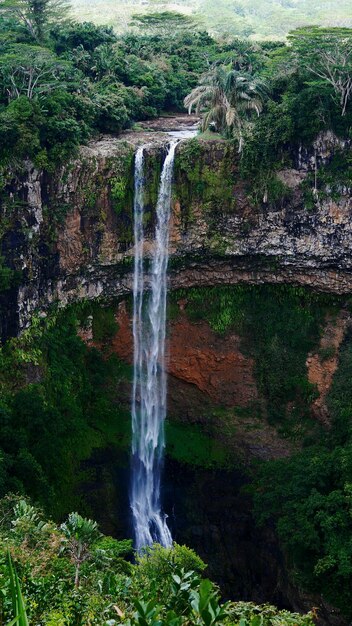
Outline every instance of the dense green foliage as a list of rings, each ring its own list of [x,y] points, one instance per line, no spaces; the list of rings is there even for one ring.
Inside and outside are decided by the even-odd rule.
[[[340,359],[339,365],[328,400],[332,421],[331,431],[290,459],[268,463],[261,468],[255,498],[257,515],[263,521],[272,516],[277,519],[279,536],[288,554],[292,571],[303,586],[318,592],[343,611],[346,616],[351,617],[350,593],[352,576],[351,560],[352,556],[351,487],[352,466],[351,423],[352,392],[350,383],[352,370],[352,338],[350,333],[346,338]]]
[[[275,175],[276,170],[296,165],[298,152],[313,143],[319,133],[330,130],[343,139],[350,139],[352,130],[352,91],[350,57],[350,44],[352,33],[351,29],[322,29],[313,27],[292,32],[289,41],[289,45],[276,48],[267,59],[265,68],[259,73],[266,82],[271,97],[265,101],[263,113],[254,125],[248,126],[241,163],[242,177],[249,182],[248,191],[257,203],[268,202],[274,203],[278,196],[286,194],[287,190],[278,188],[280,182]],[[327,55],[330,62],[323,61]],[[341,164],[341,173],[345,167]]]
[[[8,343],[1,349],[0,456],[0,495],[10,491],[30,494],[58,516],[67,512],[68,507],[80,505],[83,511],[85,506],[73,489],[79,478],[80,460],[89,458],[92,448],[110,444],[126,446],[125,440],[129,431],[128,416],[115,401],[115,386],[120,379],[129,375],[128,368],[120,363],[116,357],[104,358],[96,349],[89,349],[77,335],[78,320],[76,311],[71,309],[46,327],[38,321],[37,326],[17,340]],[[111,316],[108,309],[96,315],[93,331],[98,342],[108,338],[108,326],[101,327]],[[116,329],[111,325],[110,333]]]
[[[238,39],[219,42],[199,29],[192,19],[166,13],[134,18],[135,29],[120,37],[109,27],[67,21],[65,2],[50,0],[6,0],[0,7],[0,168],[3,173],[11,166],[18,171],[26,158],[49,172],[76,154],[80,144],[100,133],[117,133],[148,117],[183,109],[184,101],[204,116],[203,130],[235,140],[241,153],[240,172],[256,205],[282,206],[292,194],[275,174],[280,169],[294,166],[300,149],[308,151],[319,133],[330,130],[343,140],[352,138],[351,29],[310,27],[292,32],[287,43],[252,43]],[[324,314],[334,315],[337,305],[334,299],[291,287],[239,287],[195,290],[173,295],[186,298],[186,313],[193,319],[206,319],[216,333],[239,332],[243,352],[254,359],[256,383],[264,402],[256,411],[260,419],[266,420],[302,449],[289,459],[266,462],[257,469],[253,489],[258,521],[275,520],[292,574],[304,588],[318,593],[351,617],[350,596],[352,576],[351,509],[352,469],[350,380],[352,371],[351,337],[347,338],[329,399],[332,424],[327,436],[311,417],[310,408],[317,392],[307,378],[306,357],[317,344]],[[115,385],[130,374],[117,358],[104,353],[104,347],[117,328],[113,309],[97,307],[91,320],[94,339],[103,350],[91,349],[77,336],[77,326],[90,323],[88,305],[45,320],[34,319],[31,329],[2,347],[0,355],[0,493],[28,493],[57,519],[73,507],[88,514],[84,500],[74,491],[82,472],[81,462],[89,458],[93,450],[111,443],[125,455],[129,436],[129,417],[116,397]],[[250,605],[221,605],[215,587],[199,578],[203,565],[193,552],[179,547],[170,553],[157,548],[133,565],[121,558],[131,545],[101,537],[96,524],[74,512],[60,528],[25,501],[5,500],[0,532],[2,576],[8,574],[3,611],[7,619],[12,619],[9,587],[18,586],[4,547],[10,547],[27,601],[30,621],[48,626],[75,626],[86,624],[166,625],[265,624],[310,624],[311,618],[299,618]],[[181,201],[191,222],[190,200],[196,198],[210,214],[221,203],[223,211],[235,208],[228,153],[221,170],[199,165],[199,142],[195,140],[179,153],[175,173],[182,178]],[[172,423],[168,429],[168,452],[181,462],[213,467],[228,465],[228,451],[206,432]],[[325,196],[335,199],[352,184],[351,157],[338,151],[325,167],[308,175],[301,187],[307,210],[316,210]],[[110,180],[110,194],[117,217],[132,205],[133,185],[122,174]],[[234,11],[241,35],[250,34],[261,8],[254,2],[251,20],[241,0]],[[148,209],[155,203],[161,163],[150,162]],[[0,258],[0,291],[7,291],[16,277]],[[132,241],[132,214],[130,210],[120,240]],[[97,190],[87,189],[87,204],[94,204]],[[125,168],[131,171],[131,154]]]
[[[292,34],[289,44],[270,43],[255,44],[236,39],[220,43],[198,29],[193,21],[168,12],[139,18],[141,28],[118,37],[110,27],[66,21],[65,2],[46,0],[31,7],[32,0],[7,0],[0,10],[0,165],[17,164],[29,157],[38,167],[50,169],[75,153],[80,145],[99,132],[119,132],[137,121],[167,112],[183,109],[184,98],[190,93],[201,95],[200,104],[206,106],[205,127],[212,121],[220,132],[227,126],[236,130],[235,135],[242,145],[243,138],[247,146],[242,159],[242,173],[248,179],[254,178],[262,188],[278,166],[288,162],[293,148],[300,143],[311,141],[320,130],[331,129],[346,138],[351,126],[350,85],[345,79],[350,71],[349,48],[351,35],[349,29],[303,29]],[[334,47],[334,54],[329,67],[324,66],[324,54],[330,45]],[[198,101],[192,96],[187,104]],[[330,80],[331,72],[337,80]]]
[[[186,96],[184,102],[190,113],[195,107],[195,111],[198,115],[206,108],[202,123],[203,132],[212,127],[215,131],[238,138],[240,151],[242,150],[242,132],[243,118],[247,121],[251,114],[259,115],[262,110],[262,100],[265,93],[264,84],[250,76],[232,68],[232,64],[228,67],[216,65],[204,75],[200,85],[193,89],[191,93]]]
[[[235,330],[241,337],[241,350],[255,359],[255,373],[259,389],[267,402],[262,419],[269,418],[284,436],[304,443],[304,448],[291,459],[265,463],[258,468],[254,484],[256,515],[259,521],[277,518],[279,536],[287,553],[290,567],[302,586],[318,592],[349,615],[350,561],[350,488],[351,462],[349,417],[352,400],[349,385],[352,359],[350,338],[346,343],[329,401],[334,421],[332,431],[326,437],[310,417],[309,408],[315,392],[307,379],[305,363],[307,355],[317,344],[321,325],[326,313],[333,315],[339,305],[339,300],[297,288],[236,286],[206,290],[196,289],[173,293],[172,302],[186,298],[186,311],[192,320],[206,319],[214,330],[222,335]],[[117,329],[111,309],[86,306],[82,309],[71,309],[46,322],[38,322],[19,340],[14,340],[2,349],[1,463],[1,492],[16,491],[31,494],[57,516],[67,512],[70,505],[85,510],[85,505],[72,490],[79,477],[79,462],[90,455],[93,447],[100,447],[113,440],[124,452],[128,435],[128,419],[115,399],[114,390],[117,380],[129,374],[114,357],[104,358],[95,348],[88,349],[77,335],[77,325],[92,324],[95,339],[103,347]],[[112,601],[99,592],[101,582],[94,583],[98,598],[88,593],[81,598],[79,590],[95,580],[101,581],[104,558],[99,551],[99,575],[93,572],[96,557],[91,558],[90,541],[100,541],[95,524],[87,527],[81,517],[73,514],[61,529],[60,548],[52,562],[53,571],[48,572],[48,582],[26,582],[24,589],[26,597],[41,595],[46,611],[53,621],[62,619],[60,610],[76,616],[78,605],[82,611],[102,611],[102,603],[111,607]],[[226,466],[229,453],[204,433],[181,429],[173,423],[168,430],[168,451],[182,462],[187,462],[195,456],[195,462],[208,467]],[[146,559],[143,587],[146,591],[144,611],[152,597],[158,604],[149,608],[156,620],[163,609],[169,587],[165,591],[162,561],[155,568],[161,575],[158,583],[150,573],[150,560]],[[27,517],[38,526],[38,532],[44,529],[40,514],[16,507],[19,520],[12,524],[17,532],[26,533]],[[28,568],[34,567],[31,557],[23,570],[19,550],[12,553],[20,561],[19,574],[27,580]],[[67,563],[67,576],[61,584],[53,583],[53,577],[62,575],[62,563]],[[65,602],[61,594],[52,600],[49,589],[67,596]],[[123,597],[125,602],[127,591],[119,577],[118,590],[125,589]],[[33,571],[42,571],[39,559]],[[189,563],[182,566],[187,570],[195,566]],[[49,543],[57,549],[57,543],[51,538]],[[80,554],[80,562],[75,561],[75,554]]]
[[[24,499],[10,495],[0,502],[1,519],[0,532],[0,564],[1,616],[6,622],[18,614],[19,603],[24,626],[112,626],[119,624],[126,626],[197,626],[257,626],[274,626],[278,623],[289,626],[313,626],[313,615],[301,616],[267,606],[260,607],[249,603],[221,603],[216,586],[201,576],[206,564],[191,550],[175,543],[172,549],[165,549],[157,545],[137,557],[135,565],[128,560],[131,555],[131,542],[101,536],[95,523],[72,512],[67,522],[59,526],[44,518],[42,512]],[[76,578],[78,553],[80,556],[80,579]],[[84,559],[77,546],[84,547]]]
[[[185,98],[185,106],[203,114],[202,128],[214,130],[226,137],[235,139],[241,152],[240,173],[246,183],[248,193],[257,205],[264,204],[279,205],[290,200],[290,191],[276,175],[277,171],[284,168],[297,167],[298,155],[304,153],[315,155],[312,144],[321,133],[331,131],[344,141],[351,139],[352,127],[352,81],[351,50],[352,30],[345,28],[327,28],[311,27],[291,32],[287,44],[270,43],[253,45],[239,41],[228,44],[210,69],[200,77],[198,85]],[[316,179],[308,181],[317,205],[318,192],[330,189],[318,172]],[[341,150],[340,176],[347,166],[349,157]],[[345,177],[346,185],[351,184],[350,170]]]
[[[183,98],[195,84],[198,77],[219,52],[221,48],[204,32],[190,32],[184,27],[173,40],[163,34],[155,35],[127,35],[118,39],[111,28],[90,23],[79,24],[63,20],[65,14],[54,12],[58,4],[55,0],[46,0],[31,7],[32,0],[9,0],[0,7],[0,165],[15,164],[26,158],[33,160],[38,167],[51,168],[74,154],[80,144],[99,132],[118,132],[139,120],[157,116],[160,112],[182,108]],[[16,10],[19,3],[23,11]]]

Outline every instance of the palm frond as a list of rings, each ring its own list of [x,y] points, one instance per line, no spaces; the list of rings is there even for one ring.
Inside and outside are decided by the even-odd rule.
[[[243,122],[250,120],[250,112],[254,110],[259,117],[263,109],[263,101],[268,91],[264,82],[254,77],[250,74],[230,69],[230,66],[216,64],[201,77],[200,84],[187,95],[184,102],[190,114],[195,107],[196,113],[200,114],[202,110],[207,109],[203,119],[202,126],[203,130],[209,127],[209,123],[214,123],[220,132],[226,131],[227,128],[240,128]],[[240,143],[241,150],[243,145],[243,138],[241,134]]]

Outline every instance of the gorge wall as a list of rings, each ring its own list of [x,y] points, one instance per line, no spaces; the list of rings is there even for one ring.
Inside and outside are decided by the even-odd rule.
[[[272,282],[311,286],[316,289],[341,294],[350,291],[352,263],[350,253],[352,238],[350,189],[341,186],[337,194],[329,194],[329,189],[313,206],[306,203],[307,190],[312,193],[311,172],[329,162],[334,154],[345,148],[345,144],[331,134],[319,138],[312,148],[293,155],[296,167],[276,172],[283,189],[282,197],[271,202],[263,189],[263,201],[254,205],[251,195],[251,182],[242,180],[239,174],[239,158],[232,144],[221,140],[205,141],[195,139],[181,142],[177,149],[171,241],[170,285],[175,288],[205,285]],[[65,304],[87,298],[113,298],[130,292],[133,251],[132,197],[133,193],[133,160],[136,144],[149,140],[146,163],[147,173],[146,226],[152,233],[153,213],[161,164],[167,138],[156,133],[151,138],[132,133],[118,139],[106,137],[83,148],[76,160],[52,174],[36,171],[29,162],[20,173],[9,173],[2,186],[2,254],[6,263],[16,274],[11,289],[1,296],[3,307],[2,336],[10,335],[27,326],[34,311],[45,311],[51,303]]]
[[[304,449],[308,441],[317,441],[328,433],[331,427],[330,396],[336,371],[347,381],[349,374],[339,362],[342,346],[350,346],[350,310],[343,298],[312,294],[309,290],[288,286],[240,286],[182,289],[170,294],[167,367],[168,371],[168,412],[163,497],[174,539],[193,547],[209,565],[209,573],[220,585],[225,597],[272,603],[302,611],[317,605],[324,623],[343,624],[342,617],[317,594],[309,593],[293,582],[288,572],[288,565],[272,523],[258,526],[253,507],[250,487],[258,464],[286,459]],[[106,358],[117,355],[122,362],[131,365],[133,356],[131,305],[129,299],[121,299],[108,307],[116,323],[109,337],[101,340],[96,332],[93,313],[79,331],[86,344],[103,351]],[[116,398],[128,410],[131,394],[131,381],[124,379],[116,387]],[[104,508],[112,520],[121,496],[121,474],[112,480],[117,493]],[[223,312],[236,312],[220,324]]]
[[[171,231],[169,326],[168,349],[169,396],[165,477],[165,503],[176,540],[188,542],[210,563],[212,574],[228,596],[261,602],[267,600],[302,611],[317,603],[327,623],[343,623],[318,594],[308,595],[289,580],[286,561],[272,524],[257,529],[250,495],[244,491],[256,462],[287,458],[302,447],[304,440],[314,440],[331,428],[329,394],[340,365],[340,353],[349,336],[352,277],[352,213],[351,190],[342,184],[333,190],[326,183],[315,195],[314,180],[335,155],[350,147],[329,134],[319,137],[311,149],[293,151],[291,167],[274,173],[282,190],[272,198],[265,188],[255,203],[250,182],[241,179],[239,157],[231,143],[217,139],[204,141],[197,139],[181,142],[177,148]],[[96,347],[106,360],[115,355],[128,367],[131,363],[132,347],[130,299],[133,267],[133,158],[137,144],[148,143],[146,150],[146,254],[151,247],[160,170],[167,140],[164,135],[128,133],[119,138],[105,137],[82,148],[77,159],[53,173],[38,172],[28,162],[21,172],[7,174],[1,195],[1,264],[12,271],[10,284],[0,292],[1,328],[3,340],[29,328],[33,317],[50,317],[50,307],[93,301],[114,321],[111,332],[101,337],[94,333],[95,313],[86,313],[78,333],[89,348]],[[90,478],[75,485],[92,509],[105,531],[120,536],[129,532],[126,516],[128,479],[130,378],[128,374],[112,384],[114,404],[123,407],[120,432],[108,431],[110,447],[97,447],[83,461]],[[43,379],[45,368],[33,367],[27,377],[30,384]],[[93,426],[98,432],[100,416],[98,411]]]

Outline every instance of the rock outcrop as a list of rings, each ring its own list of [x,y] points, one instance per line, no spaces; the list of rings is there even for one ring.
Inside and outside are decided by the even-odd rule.
[[[319,350],[313,354],[309,354],[307,360],[308,379],[310,383],[316,386],[318,394],[312,405],[312,413],[315,418],[322,423],[324,427],[330,428],[330,418],[328,408],[326,402],[333,380],[334,375],[338,368],[340,348],[345,337],[347,329],[351,323],[351,319],[350,315],[347,311],[343,310],[334,318],[328,317],[320,341]]]
[[[294,157],[295,168],[277,173],[290,193],[281,201],[270,205],[270,199],[255,207],[250,199],[250,187],[240,179],[238,156],[230,143],[221,140],[205,141],[195,139],[182,141],[177,148],[171,240],[170,287],[242,283],[291,283],[340,294],[350,292],[352,285],[352,206],[350,189],[341,188],[339,197],[329,195],[307,208],[301,184],[317,164],[325,164],[335,151],[344,148],[333,136],[319,137],[311,151],[302,151]],[[66,304],[80,299],[113,298],[130,292],[133,257],[133,157],[136,145],[151,136],[146,151],[146,225],[147,232],[146,251],[151,247],[155,204],[160,168],[168,137],[160,133],[129,133],[119,138],[105,137],[82,148],[78,158],[51,176],[38,172],[29,163],[20,175],[9,177],[2,208],[2,216],[6,226],[2,241],[2,253],[8,263],[17,273],[16,294],[9,303],[17,320],[18,329],[26,327],[35,310],[44,312],[51,303]]]

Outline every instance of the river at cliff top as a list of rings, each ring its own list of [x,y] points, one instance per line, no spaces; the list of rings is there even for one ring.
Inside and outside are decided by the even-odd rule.
[[[200,117],[193,115],[179,115],[164,117],[138,122],[133,129],[126,130],[122,135],[125,139],[132,140],[142,140],[146,142],[164,140],[169,137],[175,139],[189,139],[194,137],[198,134],[200,122]]]

